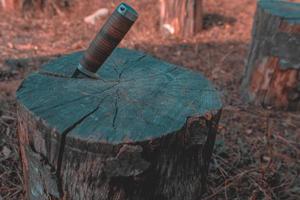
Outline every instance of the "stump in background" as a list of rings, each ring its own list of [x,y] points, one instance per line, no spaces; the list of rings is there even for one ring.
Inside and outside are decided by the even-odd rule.
[[[273,1],[263,0],[258,3],[254,24],[252,37],[253,37],[246,65],[246,69],[242,85],[243,92],[250,102],[268,107],[273,107],[282,109],[295,110],[300,109],[300,4],[281,1]]]
[[[151,200],[155,199],[174,200],[186,200],[197,199],[205,189],[207,173],[216,135],[218,121],[220,116],[221,104],[218,93],[206,79],[200,74],[156,59],[136,51],[124,49],[116,49],[100,69],[98,73],[101,78],[97,80],[87,79],[71,78],[80,60],[82,53],[76,53],[56,59],[43,67],[40,72],[31,74],[22,84],[17,92],[18,106],[18,130],[25,182],[28,199],[35,200],[43,200],[49,197],[72,199],[105,200],[109,199],[118,200]]]
[[[193,36],[201,30],[203,21],[202,0],[160,0],[160,18],[161,16],[160,22],[161,30],[169,34],[173,34],[178,36],[187,37]]]

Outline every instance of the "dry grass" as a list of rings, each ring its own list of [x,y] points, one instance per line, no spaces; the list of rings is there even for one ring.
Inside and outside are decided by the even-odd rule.
[[[19,156],[18,147],[18,143],[16,135],[16,117],[15,110],[11,101],[4,101],[0,99],[0,199],[20,199],[23,190],[21,165]]]

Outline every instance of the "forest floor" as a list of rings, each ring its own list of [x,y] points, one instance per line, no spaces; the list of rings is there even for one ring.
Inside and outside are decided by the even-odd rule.
[[[208,190],[203,199],[252,199],[298,199],[300,195],[300,112],[287,112],[266,110],[260,107],[247,105],[240,96],[240,83],[244,69],[244,63],[251,38],[251,29],[257,1],[251,0],[214,0],[204,1],[204,30],[192,38],[186,40],[174,37],[163,37],[159,32],[159,7],[158,0],[128,0],[140,13],[139,19],[122,43],[123,47],[138,49],[170,62],[200,71],[211,80],[222,93],[224,104],[224,109],[209,175]],[[21,199],[24,193],[22,186],[22,174],[16,134],[15,90],[27,74],[39,68],[41,64],[61,55],[80,50],[85,49],[105,19],[99,19],[95,25],[86,24],[82,18],[93,13],[95,9],[104,7],[112,10],[119,2],[118,0],[106,1],[88,0],[79,3],[65,12],[60,12],[56,15],[38,13],[33,16],[31,14],[9,13],[0,12],[0,199]]]

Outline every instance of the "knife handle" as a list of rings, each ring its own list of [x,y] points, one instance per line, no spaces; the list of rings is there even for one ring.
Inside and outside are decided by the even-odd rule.
[[[96,73],[101,66],[121,41],[129,30],[133,24],[137,19],[138,15],[136,11],[131,7],[125,3],[121,3],[114,11],[110,17],[109,17],[96,36],[88,48],[85,52],[81,60],[79,65],[78,70],[85,74],[89,76]]]

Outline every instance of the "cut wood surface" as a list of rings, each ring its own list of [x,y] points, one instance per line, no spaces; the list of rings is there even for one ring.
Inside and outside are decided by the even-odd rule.
[[[161,28],[162,32],[179,36],[186,37],[193,36],[200,31],[201,31],[202,27],[203,19],[203,15],[202,0],[160,0],[160,10],[161,14],[160,15],[161,19],[160,20]]]
[[[300,4],[286,1],[275,1],[263,0],[258,2],[254,24],[252,37],[253,37],[246,65],[246,69],[242,86],[244,94],[250,102],[268,107],[272,107],[291,110],[300,110]]]
[[[81,52],[71,54],[52,61],[44,66],[39,72],[29,75],[20,87],[17,93],[18,104],[19,134],[27,194],[30,199],[46,199],[48,195],[59,198],[63,196],[71,199],[195,199],[204,191],[208,165],[213,147],[222,105],[218,94],[211,84],[199,73],[170,64],[136,51],[125,49],[116,49],[98,72],[100,79],[96,80],[71,78],[82,56]]]

